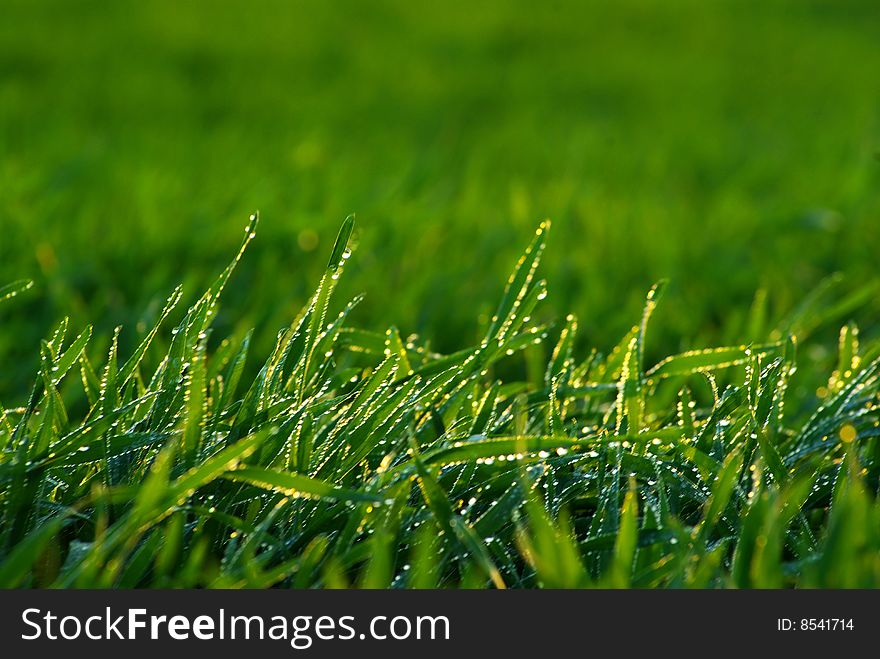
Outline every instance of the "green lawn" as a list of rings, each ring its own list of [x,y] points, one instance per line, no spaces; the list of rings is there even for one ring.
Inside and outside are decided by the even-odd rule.
[[[768,290],[773,315],[780,318],[825,276],[841,270],[855,283],[874,277],[880,222],[878,143],[880,133],[879,12],[873,2],[684,2],[554,3],[537,12],[533,3],[446,3],[429,8],[410,3],[234,2],[43,2],[7,0],[0,34],[0,282],[32,276],[40,287],[17,314],[5,310],[0,355],[32,360],[39,336],[62,314],[98,323],[102,331],[150,319],[174,285],[183,280],[195,294],[225,262],[249,213],[259,208],[265,221],[254,254],[230,292],[231,327],[258,325],[263,346],[308,292],[324,260],[310,249],[326,249],[343,217],[356,212],[360,233],[359,259],[345,293],[368,292],[357,322],[379,330],[394,321],[404,333],[419,332],[447,351],[479,336],[476,311],[487,312],[524,234],[543,218],[553,219],[555,235],[545,263],[554,315],[578,312],[591,344],[607,348],[630,324],[646,288],[662,276],[672,278],[661,348],[737,340],[737,321],[760,287]],[[20,399],[20,382],[4,378],[0,395]]]
[[[645,475],[648,436],[631,441],[627,469],[607,446],[583,464],[561,455],[552,475],[500,470],[499,480],[520,498],[499,512],[498,548],[475,549],[467,531],[457,531],[464,550],[489,553],[472,565],[451,545],[437,569],[442,583],[669,585],[880,584],[872,559],[841,577],[827,566],[842,556],[829,538],[862,516],[880,514],[868,492],[876,488],[880,454],[873,436],[877,383],[870,362],[878,352],[880,191],[880,7],[874,1],[785,1],[456,2],[120,2],[4,0],[0,25],[0,285],[25,277],[36,286],[0,306],[0,439],[0,561],[51,519],[64,528],[53,545],[59,562],[93,539],[106,505],[112,528],[145,544],[96,552],[72,571],[30,573],[15,562],[19,583],[161,585],[289,582],[185,564],[195,547],[218,560],[230,552],[229,525],[274,546],[266,571],[313,560],[301,550],[326,543],[318,578],[299,585],[408,583],[383,564],[361,571],[360,545],[393,563],[419,545],[416,521],[447,527],[457,497],[496,477],[485,463],[453,478],[440,460],[435,474],[405,451],[414,440],[429,457],[473,436],[591,438],[590,452],[613,437],[659,432],[662,468],[697,470],[696,494]],[[326,509],[302,501],[270,514],[285,486],[258,497],[222,468],[201,483],[229,507],[206,530],[177,495],[129,509],[130,498],[95,504],[115,488],[146,478],[164,445],[170,480],[245,436],[260,446],[249,468],[281,470],[360,494],[391,488],[393,519],[366,517],[343,500]],[[333,299],[366,295],[345,320],[355,330],[327,349],[327,370],[314,371],[308,339],[281,369],[286,381],[269,383],[259,368],[322,277],[339,225],[355,212],[354,250]],[[546,342],[518,344],[471,373],[464,351],[494,333],[492,319],[512,265],[545,217],[553,223],[540,271],[549,292],[530,318]],[[413,369],[448,374],[462,389],[407,389],[401,363],[380,378],[387,418],[380,424],[373,406],[347,408],[336,398],[376,375],[390,326],[400,334]],[[237,251],[249,214],[260,210],[260,232],[227,287],[208,336],[177,346],[168,327],[201,333],[208,324],[183,315]],[[554,576],[528,560],[524,528],[538,545],[571,522],[584,565]],[[118,325],[120,369],[153,327],[178,282],[185,295],[128,381],[105,387],[107,353]],[[190,553],[101,582],[89,569],[160,554],[157,531],[173,523]],[[330,461],[320,467],[277,458],[274,431],[309,417],[309,445]],[[661,278],[671,281],[649,332],[613,351],[641,315],[647,290]],[[217,393],[229,353],[255,327],[237,398]],[[337,429],[369,418],[371,449],[349,468]],[[736,347],[703,357],[654,383],[649,368],[668,355],[714,346]],[[761,525],[786,549],[751,566],[734,548],[760,534]],[[65,380],[44,373],[88,324],[95,329]],[[206,418],[192,422],[192,379],[181,364],[205,359]],[[93,438],[84,429],[140,396],[158,396],[149,409],[128,410]],[[568,366],[551,355],[570,312],[579,318]],[[647,574],[666,555],[705,566],[701,573]],[[529,479],[568,492],[537,507],[521,490]],[[627,554],[626,517],[661,545]],[[752,500],[723,490],[735,481],[746,497],[752,465],[769,476]],[[77,431],[85,445],[107,451],[98,464],[73,458]],[[402,482],[423,470],[423,505],[408,500]],[[759,396],[785,405],[784,418],[756,418]],[[379,532],[370,545],[337,533],[339,523]],[[278,523],[311,519],[301,537],[277,537]],[[678,391],[692,389],[696,426],[681,415]],[[830,491],[823,480],[847,471],[861,485]],[[856,557],[880,547],[874,536],[843,544]],[[325,319],[308,314],[312,337],[343,308],[337,301]],[[375,472],[390,449],[399,470],[386,480]],[[683,428],[695,450],[675,450],[670,428]],[[490,396],[499,416],[489,419],[470,403]],[[606,476],[616,482],[613,499],[597,501]],[[798,501],[793,521],[777,509],[792,497]],[[69,316],[67,344],[50,333]],[[707,492],[726,506],[729,519],[706,503]],[[84,519],[51,515],[81,505]],[[408,399],[416,418],[393,407]],[[488,514],[480,502],[463,520]],[[729,384],[744,398],[723,400]],[[205,424],[227,438],[203,436]],[[748,356],[738,346],[765,345]]]

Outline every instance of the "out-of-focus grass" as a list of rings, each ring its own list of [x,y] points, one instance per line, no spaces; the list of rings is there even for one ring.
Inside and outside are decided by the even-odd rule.
[[[220,267],[237,241],[247,212],[261,208],[264,234],[227,296],[237,315],[217,320],[222,331],[265,327],[256,340],[265,349],[319,274],[306,252],[327,246],[341,217],[354,210],[364,230],[357,263],[342,292],[373,291],[356,312],[358,324],[380,329],[393,318],[405,335],[416,330],[446,351],[480,336],[474,311],[486,311],[524,233],[543,217],[553,218],[557,237],[545,257],[555,313],[578,311],[588,343],[609,348],[639,311],[642,290],[659,277],[672,277],[665,322],[652,339],[657,352],[742,340],[742,320],[757,289],[766,288],[773,318],[788,312],[824,275],[842,270],[855,284],[874,276],[880,225],[878,174],[880,11],[875,2],[557,2],[413,3],[399,2],[121,2],[5,0],[0,23],[0,282],[33,276],[39,290],[2,313],[0,398],[10,404],[24,398],[23,383],[32,376],[39,339],[60,315],[71,315],[75,327],[92,321],[105,344],[114,324],[148,328],[174,284],[182,279],[190,292]],[[877,330],[867,314],[863,333]]]

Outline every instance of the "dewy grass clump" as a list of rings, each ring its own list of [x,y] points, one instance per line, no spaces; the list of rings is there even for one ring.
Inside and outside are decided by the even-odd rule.
[[[315,294],[278,341],[252,383],[243,380],[250,336],[208,344],[222,291],[257,227],[253,217],[238,257],[171,331],[170,347],[157,363],[151,345],[182,296],[178,289],[133,355],[118,355],[116,334],[104,356],[90,349],[90,328],[70,337],[66,320],[42,343],[37,379],[25,404],[0,416],[0,585],[72,587],[631,587],[880,587],[880,508],[875,497],[878,480],[878,347],[860,348],[854,325],[841,331],[839,364],[814,411],[790,387],[795,371],[795,332],[775,332],[766,342],[682,353],[646,364],[645,341],[663,286],[650,289],[642,318],[608,355],[574,356],[577,320],[571,316],[557,332],[530,319],[547,290],[535,275],[548,227],[542,225],[512,274],[482,342],[449,355],[437,355],[392,327],[383,333],[348,328],[345,321],[357,300],[331,313],[331,295],[347,261],[352,219],[346,220]],[[495,364],[545,341],[556,341],[541,374],[509,383],[495,377]],[[0,290],[5,300],[28,285],[22,281]]]

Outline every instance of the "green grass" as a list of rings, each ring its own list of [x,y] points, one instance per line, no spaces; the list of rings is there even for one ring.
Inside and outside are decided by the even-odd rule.
[[[372,291],[355,313],[360,326],[380,329],[393,318],[404,334],[417,332],[446,352],[479,339],[498,282],[517,255],[520,237],[543,218],[552,218],[557,239],[549,246],[546,275],[555,292],[550,318],[575,311],[582,319],[581,347],[613,344],[639,311],[643,288],[670,277],[666,321],[655,330],[656,355],[742,339],[741,316],[759,289],[768,293],[771,316],[782,319],[826,276],[842,271],[852,286],[876,276],[874,246],[880,242],[880,171],[875,155],[880,144],[880,51],[875,47],[880,15],[874,0],[778,1],[623,0],[615,3],[562,1],[545,8],[518,1],[452,2],[426,7],[400,1],[358,2],[200,0],[180,2],[6,0],[0,30],[0,282],[32,277],[40,290],[18,315],[3,314],[0,357],[12,369],[0,379],[0,401],[21,401],[42,336],[64,315],[81,325],[92,322],[105,342],[115,326],[150,327],[171,287],[181,281],[192,296],[221,267],[238,240],[241,218],[258,208],[266,221],[249,266],[227,292],[234,315],[217,319],[228,335],[256,325],[255,346],[268,351],[280,326],[320,274],[313,251],[330,247],[339,219],[355,211],[362,229],[356,275],[342,285],[345,296]],[[873,301],[857,320],[873,333],[878,305]],[[131,350],[140,338],[130,331],[121,340]]]
[[[880,177],[879,9],[875,0],[657,0],[447,3],[196,0],[191,1],[5,0],[0,25],[0,287],[0,332],[0,585],[577,586],[878,586],[878,432]],[[242,218],[261,210],[260,234],[236,272],[199,297],[241,243]],[[552,240],[536,242],[504,294],[504,281],[541,218],[552,218]],[[359,222],[334,243],[339,220],[355,211]],[[542,284],[530,272],[543,250]]]
[[[343,225],[317,289],[268,355],[249,355],[249,336],[208,349],[222,291],[258,225],[253,215],[238,257],[171,330],[158,324],[131,355],[119,355],[117,332],[106,357],[90,354],[91,327],[70,338],[66,319],[42,344],[39,373],[25,407],[7,411],[0,425],[0,479],[3,509],[0,585],[83,587],[437,587],[725,587],[875,587],[880,585],[880,505],[875,498],[880,470],[880,343],[861,347],[854,324],[842,327],[838,363],[812,408],[797,391],[797,335],[841,312],[818,305],[818,295],[780,328],[766,328],[763,313],[754,311],[748,325],[765,340],[745,345],[690,351],[649,364],[644,349],[666,284],[650,289],[641,318],[608,355],[573,351],[578,322],[570,315],[561,331],[551,332],[531,317],[547,294],[546,283],[535,276],[550,225],[542,224],[515,268],[481,342],[441,356],[390,327],[384,334],[352,328],[346,323],[356,300],[339,307],[332,295],[350,259],[351,217]],[[531,351],[530,375],[522,381],[497,377],[504,362]],[[263,362],[255,380],[241,378],[248,358]],[[534,346],[555,341],[549,360],[535,359]],[[150,347],[162,334],[171,337],[166,351]],[[177,290],[162,315],[164,319],[181,299]],[[28,286],[21,282],[4,290],[5,297]]]

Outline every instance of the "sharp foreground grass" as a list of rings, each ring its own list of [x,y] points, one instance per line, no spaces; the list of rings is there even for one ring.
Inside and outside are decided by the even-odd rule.
[[[578,321],[571,315],[559,331],[533,323],[531,315],[547,291],[535,275],[549,225],[542,225],[515,268],[481,343],[443,356],[391,327],[384,334],[349,328],[345,322],[357,298],[336,312],[330,298],[348,259],[352,219],[345,221],[317,289],[250,382],[243,381],[250,339],[217,341],[210,333],[223,289],[257,228],[252,216],[239,255],[173,329],[162,326],[183,297],[178,289],[133,355],[118,355],[116,336],[100,361],[90,347],[91,329],[75,333],[63,321],[42,344],[39,371],[26,405],[0,415],[0,585],[72,587],[586,587],[838,587],[880,586],[880,507],[876,499],[880,460],[878,382],[880,345],[860,348],[855,325],[841,329],[838,367],[823,385],[816,410],[794,387],[797,334],[848,311],[845,302],[825,309],[817,292],[783,326],[766,331],[760,307],[752,311],[750,331],[767,333],[764,342],[687,352],[646,365],[644,345],[663,284],[649,291],[642,317],[609,354],[573,355]],[[546,364],[532,360],[522,381],[502,381],[498,363],[543,341],[555,345]],[[154,337],[171,334],[167,355],[155,355]],[[3,301],[29,286],[20,281],[0,290]]]

